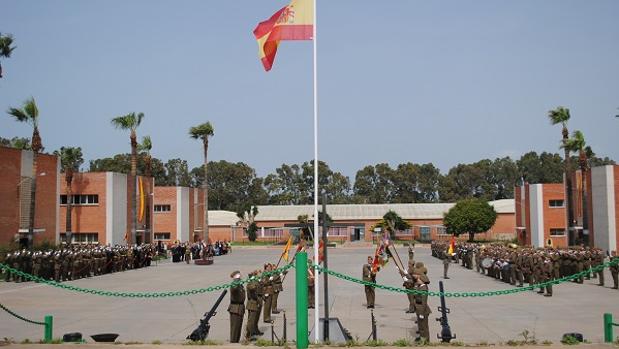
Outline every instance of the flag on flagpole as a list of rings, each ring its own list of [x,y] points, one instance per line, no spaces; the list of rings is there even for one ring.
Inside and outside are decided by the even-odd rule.
[[[272,68],[280,41],[285,40],[312,40],[313,36],[313,21],[314,13],[313,0],[292,0],[290,4],[284,7],[278,11],[267,20],[259,23],[253,32],[259,47],[259,56],[266,71],[268,71]]]
[[[282,254],[282,259],[284,259],[287,263],[289,260],[289,251],[291,247],[292,243],[292,236],[289,237],[289,238]]]
[[[138,221],[142,222],[143,218],[144,218],[145,204],[145,196],[143,182],[142,177],[138,177],[139,196],[140,202],[139,210]]]

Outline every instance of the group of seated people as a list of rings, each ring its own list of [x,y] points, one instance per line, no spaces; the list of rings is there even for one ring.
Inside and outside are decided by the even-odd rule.
[[[231,247],[230,242],[217,240],[215,243],[206,243],[203,241],[192,243],[188,242],[182,243],[177,241],[168,248],[172,255],[172,262],[182,262],[184,261],[188,263],[191,259],[195,260],[202,259],[211,259],[215,256],[225,255],[231,252]]]

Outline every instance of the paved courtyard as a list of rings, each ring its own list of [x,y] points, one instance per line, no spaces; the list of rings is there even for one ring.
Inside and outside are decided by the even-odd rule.
[[[54,338],[68,332],[81,332],[90,341],[89,335],[106,332],[120,333],[119,341],[126,342],[135,341],[149,343],[155,340],[171,343],[181,343],[196,326],[199,319],[211,306],[219,293],[202,294],[188,297],[157,299],[112,298],[71,292],[47,286],[30,283],[17,284],[0,282],[0,302],[16,312],[31,319],[40,320],[46,314],[54,315]],[[554,287],[554,297],[547,298],[530,291],[517,294],[482,298],[447,298],[447,306],[452,309],[449,318],[451,327],[458,340],[470,343],[486,342],[493,343],[505,342],[511,339],[523,339],[519,334],[526,329],[539,340],[559,341],[562,334],[568,332],[579,332],[592,342],[603,341],[602,314],[607,311],[619,316],[619,291],[609,288],[610,275],[606,272],[607,287],[596,286],[597,280],[585,281],[584,285],[569,283]],[[165,291],[191,289],[228,282],[230,271],[238,269],[245,274],[266,261],[276,262],[281,250],[272,248],[236,248],[231,255],[217,257],[213,266],[200,266],[164,262],[149,268],[73,281],[74,286],[119,291]],[[364,307],[365,299],[362,286],[330,277],[330,312],[356,337],[363,341],[370,335],[370,311]],[[406,295],[376,290],[376,314],[379,338],[391,342],[399,338],[415,338],[413,316],[403,313],[408,306]],[[450,279],[445,281],[446,291],[473,291],[505,289],[512,287],[453,264],[450,269]],[[362,264],[373,251],[371,248],[338,248],[329,250],[329,262],[332,270],[360,277]],[[43,327],[28,324],[0,311],[0,339],[6,337],[19,341],[27,338],[35,340],[42,338]],[[295,339],[294,272],[285,279],[284,291],[280,296],[280,307],[286,310],[288,321],[288,338]],[[442,273],[442,263],[430,256],[429,248],[417,246],[416,260],[424,262],[428,268],[431,281],[430,289],[438,292],[438,282]],[[223,342],[228,341],[228,315],[226,311],[228,300],[227,296],[213,321],[209,338]],[[391,261],[378,276],[379,283],[401,287],[401,280],[394,265]],[[433,336],[441,330],[434,318],[440,316],[437,310],[439,298],[431,298],[430,303],[433,313],[430,329]],[[283,323],[280,315],[275,315],[275,331],[281,336]],[[260,323],[266,338],[270,338],[270,326]],[[406,248],[399,248],[400,257],[406,258]]]

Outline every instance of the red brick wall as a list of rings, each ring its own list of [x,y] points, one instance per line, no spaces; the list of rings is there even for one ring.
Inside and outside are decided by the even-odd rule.
[[[72,195],[98,195],[99,205],[72,205],[72,231],[75,233],[98,233],[98,240],[100,244],[107,244],[106,235],[106,205],[107,201],[106,190],[106,172],[93,173],[76,173],[73,178],[71,187]],[[66,232],[66,205],[60,205],[60,233]],[[60,195],[66,195],[66,191],[67,187],[64,174],[61,174],[61,182]]]
[[[565,207],[557,208],[550,207],[549,202],[551,200],[564,200],[565,204],[565,193],[564,186],[561,182],[554,184],[543,184],[543,204],[544,226],[544,244],[549,238],[553,241],[553,246],[558,247],[566,247],[568,244],[568,239],[566,227],[566,211]],[[566,230],[565,236],[557,237],[550,237],[550,229],[562,229]]]
[[[171,205],[171,211],[167,212],[154,212],[153,216],[155,227],[154,233],[162,233],[167,232],[171,233],[170,240],[172,242],[177,240],[177,206],[177,187],[160,187],[155,187],[154,204],[157,205]]]
[[[21,150],[5,147],[0,147],[0,208],[0,244],[10,243],[19,229],[19,186],[21,179]],[[45,229],[44,233],[34,233],[34,244],[45,241],[56,243],[57,203],[56,193],[58,184],[57,171],[58,167],[57,156],[44,154],[37,154],[37,177],[35,216],[35,229]]]
[[[616,223],[615,221],[616,232],[615,232],[617,237],[616,240],[616,251],[619,251],[619,166],[614,166],[614,175],[615,207],[615,215]]]
[[[21,151],[16,149],[4,147],[0,146],[0,207],[3,209],[0,209],[0,244],[7,244],[12,241],[19,228],[19,192],[18,183],[20,182],[21,160]]]

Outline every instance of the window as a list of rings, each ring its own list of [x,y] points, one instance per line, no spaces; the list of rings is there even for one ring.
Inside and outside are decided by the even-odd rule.
[[[440,235],[451,235],[447,233],[446,227],[442,226],[437,226],[437,234]]]
[[[73,234],[72,232],[72,242],[70,243],[97,244],[98,242],[98,233],[78,233],[74,232]],[[61,242],[66,242],[66,233],[62,233],[61,232],[60,237]]]
[[[554,229],[550,229],[550,236],[565,236],[566,234],[566,233],[565,229],[561,228],[552,228]]]
[[[76,205],[95,205],[99,204],[98,195],[94,194],[84,195],[78,194],[70,196],[72,197],[71,204]],[[66,205],[67,203],[67,195],[61,195],[60,197],[60,201],[61,205]]]
[[[556,207],[554,208],[564,207],[564,200],[549,200],[549,207]]]
[[[154,240],[170,240],[171,236],[171,233],[167,232],[157,232],[159,233],[154,233]]]
[[[154,212],[167,212],[171,211],[171,205],[154,205]]]

